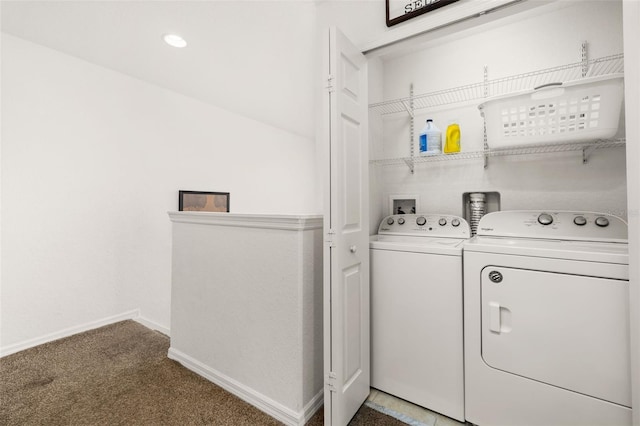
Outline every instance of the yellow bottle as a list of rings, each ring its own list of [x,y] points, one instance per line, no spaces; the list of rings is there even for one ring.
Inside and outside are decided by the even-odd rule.
[[[453,153],[460,152],[460,129],[458,124],[452,124],[447,127],[446,134],[446,139],[443,151],[445,153]]]

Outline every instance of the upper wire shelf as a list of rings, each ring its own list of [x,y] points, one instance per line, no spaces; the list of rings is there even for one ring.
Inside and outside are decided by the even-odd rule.
[[[526,73],[457,87],[393,100],[370,104],[368,109],[378,112],[383,115],[405,112],[413,116],[413,111],[423,109],[459,103],[531,89],[544,84],[577,80],[584,77],[594,77],[624,72],[624,54],[617,54],[609,56]]]

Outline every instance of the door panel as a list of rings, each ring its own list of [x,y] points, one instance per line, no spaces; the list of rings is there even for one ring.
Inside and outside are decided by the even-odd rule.
[[[324,274],[324,287],[325,403],[325,423],[339,426],[346,425],[369,395],[369,315],[368,150],[367,119],[368,115],[366,58],[340,32],[333,28],[329,30],[324,66],[328,85],[323,97],[326,117],[323,133],[323,147],[326,160],[326,178],[324,182],[325,219]]]
[[[361,131],[360,124],[354,122],[347,117],[343,116],[341,121],[343,126],[342,137],[343,135],[343,155],[344,161],[343,166],[344,186],[342,191],[343,199],[341,200],[344,207],[344,232],[357,232],[362,228],[361,224],[362,216],[362,204],[360,188],[362,187],[362,172],[360,168],[362,154],[361,149]]]
[[[345,351],[344,356],[345,361],[344,365],[343,384],[343,392],[347,390],[348,386],[355,381],[362,372],[362,340],[360,336],[360,331],[362,328],[362,310],[361,301],[362,285],[359,265],[348,269],[343,280],[344,284],[344,293],[343,316],[345,320],[345,330],[343,346]]]
[[[342,85],[341,89],[344,94],[351,97],[356,101],[360,96],[359,89],[359,70],[360,68],[358,64],[353,63],[348,54],[347,55],[341,54],[341,68],[342,75],[341,81]]]
[[[482,272],[482,357],[489,366],[510,373],[626,406],[631,406],[628,307],[628,281],[511,268],[488,266]]]

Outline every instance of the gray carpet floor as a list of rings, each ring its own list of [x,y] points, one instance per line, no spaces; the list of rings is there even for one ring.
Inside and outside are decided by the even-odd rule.
[[[0,425],[280,425],[281,423],[254,407],[168,358],[169,338],[132,321],[123,321],[26,350],[0,359]],[[363,405],[349,425],[399,426],[403,423]],[[323,411],[321,408],[306,426],[318,426],[323,424]]]

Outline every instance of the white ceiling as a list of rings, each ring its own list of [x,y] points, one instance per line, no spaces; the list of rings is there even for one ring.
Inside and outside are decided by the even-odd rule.
[[[1,5],[2,31],[206,102],[307,137],[313,138],[313,69],[316,59],[312,47],[315,41],[315,4],[309,1],[112,1],[3,1]],[[164,33],[181,34],[190,44],[184,49],[170,48],[161,40]]]

